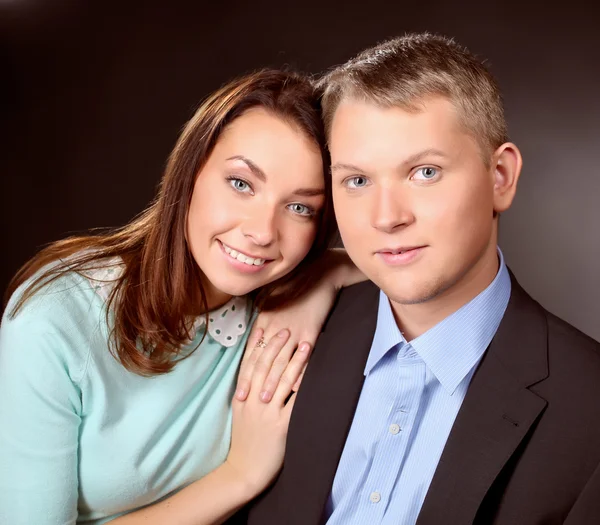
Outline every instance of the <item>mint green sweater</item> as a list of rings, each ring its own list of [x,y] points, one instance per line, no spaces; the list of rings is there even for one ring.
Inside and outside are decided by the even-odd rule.
[[[74,273],[68,274],[37,293],[12,320],[7,316],[22,290],[14,294],[0,327],[0,524],[15,525],[103,524],[121,514],[155,502],[207,474],[225,460],[230,444],[231,418],[230,406],[238,368],[252,319],[251,304],[247,298],[234,298],[217,311],[211,312],[208,334],[198,349],[166,375],[147,378],[129,372],[109,352],[105,301],[111,286],[110,279],[120,271],[120,266],[108,266],[103,270],[90,272],[88,278]],[[205,329],[203,319],[197,319],[195,336],[184,352],[196,347]]]

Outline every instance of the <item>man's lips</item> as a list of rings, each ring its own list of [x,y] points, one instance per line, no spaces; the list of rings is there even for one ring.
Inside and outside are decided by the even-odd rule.
[[[379,249],[376,253],[396,255],[400,254],[414,250],[417,250],[425,247],[425,245],[421,245],[423,246],[406,246],[394,248],[384,248],[380,250]]]
[[[412,262],[420,256],[426,247],[425,245],[421,246],[406,246],[391,248],[386,248],[379,250],[375,253],[385,264],[392,266],[398,266],[407,265]]]

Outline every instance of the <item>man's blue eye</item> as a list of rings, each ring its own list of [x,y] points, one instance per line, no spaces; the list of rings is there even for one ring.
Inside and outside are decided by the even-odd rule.
[[[350,188],[360,188],[365,186],[367,182],[367,181],[366,177],[361,176],[358,176],[348,179],[347,184]]]
[[[421,173],[421,174],[424,179],[431,179],[435,177],[439,171],[435,168],[431,167],[425,167],[418,170],[417,169],[417,173]]]

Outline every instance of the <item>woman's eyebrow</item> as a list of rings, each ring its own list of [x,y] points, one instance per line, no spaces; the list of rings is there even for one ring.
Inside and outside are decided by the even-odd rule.
[[[239,160],[245,163],[252,172],[258,178],[263,182],[267,181],[266,175],[262,169],[256,165],[253,161],[242,155],[235,155],[226,159],[227,160]],[[306,196],[306,197],[323,195],[325,192],[324,188],[300,188],[295,190],[292,194],[296,196]]]
[[[299,196],[304,196],[308,197],[313,196],[317,196],[324,195],[325,191],[324,188],[299,188],[292,193],[292,195]]]
[[[252,172],[258,178],[263,182],[266,182],[267,178],[266,175],[262,169],[256,165],[253,161],[242,155],[235,155],[226,159],[227,160],[239,160],[245,163]]]

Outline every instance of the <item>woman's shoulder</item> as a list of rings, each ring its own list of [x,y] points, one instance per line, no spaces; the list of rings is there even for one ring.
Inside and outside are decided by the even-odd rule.
[[[123,264],[119,258],[98,262],[76,270],[72,269],[52,275],[58,263],[44,267],[17,288],[7,304],[0,328],[1,353],[19,356],[31,363],[47,363],[49,359],[59,359],[78,375],[83,371],[91,349],[94,345],[107,345],[108,337],[106,304],[109,296],[122,270]],[[40,286],[33,289],[33,293],[25,296],[38,281]]]
[[[123,269],[123,261],[119,258],[112,258],[89,263],[77,269],[66,268],[56,273],[60,262],[52,263],[42,268],[19,286],[10,298],[5,311],[5,317],[14,318],[22,317],[27,318],[28,322],[33,322],[37,319],[60,319],[66,321],[77,315],[80,321],[86,317],[85,313],[102,307],[106,302]]]

